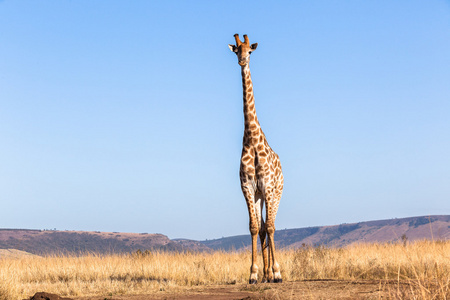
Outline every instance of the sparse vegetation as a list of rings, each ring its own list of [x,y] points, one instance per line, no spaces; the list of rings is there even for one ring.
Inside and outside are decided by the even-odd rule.
[[[58,256],[11,258],[0,259],[0,300],[8,300],[21,299],[43,290],[65,296],[138,294],[136,293],[156,293],[183,286],[222,284],[222,285],[247,283],[250,254],[245,252],[179,253],[154,251],[150,252],[143,251],[127,255],[104,255],[88,254],[81,256]],[[356,280],[378,280],[381,288],[391,299],[413,298],[418,299],[450,299],[450,241],[423,241],[391,244],[358,244],[340,248],[312,247],[305,246],[300,249],[279,251],[278,258],[282,268],[282,273],[284,281],[293,281],[323,279]],[[265,287],[260,284],[259,289]]]

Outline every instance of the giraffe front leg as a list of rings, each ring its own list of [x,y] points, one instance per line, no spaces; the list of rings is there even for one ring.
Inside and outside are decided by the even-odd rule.
[[[281,283],[282,279],[279,265],[276,259],[275,246],[274,239],[275,225],[274,225],[277,207],[271,202],[272,198],[272,193],[267,197],[266,206],[266,229],[268,237],[269,256],[268,277],[269,282]]]
[[[249,216],[249,228],[252,240],[252,261],[250,270],[250,274],[249,283],[252,284],[256,284],[258,279],[258,267],[256,263],[257,259],[257,241],[259,229],[258,217],[258,210],[257,206],[260,203],[255,203],[255,199],[254,194],[252,191],[252,187],[247,185],[242,185],[242,190],[247,203],[248,210]]]
[[[250,273],[249,284],[255,284],[257,283],[258,271],[258,266],[256,265],[257,255],[257,244],[258,230],[251,227],[250,232],[251,232],[252,242],[252,264],[250,269]]]
[[[281,283],[282,281],[281,273],[280,271],[280,267],[276,259],[276,256],[274,238],[275,227],[274,225],[270,223],[266,223],[267,229],[268,240],[269,256],[268,277],[268,281],[270,282]]]
[[[283,186],[283,176],[281,173],[281,178],[278,182],[274,191],[273,196],[273,222],[275,222],[275,220],[277,213],[282,194]],[[274,278],[274,282],[278,283],[282,283],[282,278],[279,265],[274,256],[273,258],[273,266]],[[273,232],[275,232],[275,226],[272,228],[274,228]],[[275,244],[273,247],[275,253]]]
[[[251,203],[249,207],[250,222],[249,227],[251,235],[252,241],[252,262],[250,270],[250,274],[249,283],[251,284],[255,284],[257,283],[258,275],[258,267],[256,263],[257,259],[257,241],[259,229],[259,225],[257,221],[258,220],[257,215],[257,211],[255,205],[255,203]]]
[[[273,280],[269,282],[282,283],[281,269],[276,259],[275,254],[275,245],[272,236],[272,240],[270,248],[271,248],[270,252],[272,255],[272,267],[271,271],[273,271]]]

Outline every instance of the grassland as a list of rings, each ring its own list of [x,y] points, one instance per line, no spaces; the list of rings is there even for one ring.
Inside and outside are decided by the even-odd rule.
[[[222,252],[218,251],[210,253],[181,253],[159,252],[123,255],[97,255],[92,253],[81,256],[62,256],[7,258],[0,259],[0,300],[24,299],[38,291],[45,291],[69,297],[157,293],[185,286],[200,286],[245,284],[248,280],[250,260],[250,252]],[[380,282],[380,287],[389,298],[396,299],[412,298],[419,299],[450,299],[450,241],[425,241],[410,243],[406,242],[395,244],[356,244],[342,248],[306,247],[295,250],[280,250],[278,256],[284,281],[293,282],[307,280],[320,280],[327,279],[352,281],[365,280],[376,280]]]

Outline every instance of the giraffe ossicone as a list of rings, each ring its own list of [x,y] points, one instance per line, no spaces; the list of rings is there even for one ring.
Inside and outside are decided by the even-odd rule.
[[[269,145],[259,123],[256,113],[254,100],[253,87],[249,66],[250,55],[257,47],[258,43],[250,44],[248,36],[244,34],[244,43],[239,39],[239,35],[235,34],[236,45],[229,44],[230,50],[236,54],[241,68],[243,91],[244,113],[244,130],[243,145],[240,166],[240,176],[241,188],[246,201],[249,215],[249,225],[252,241],[252,260],[249,283],[254,284],[258,281],[257,250],[257,239],[259,234],[263,258],[263,277],[262,282],[282,282],[280,267],[276,259],[274,238],[275,226],[275,220],[282,193],[284,181],[279,158]],[[265,221],[262,214],[265,205]]]

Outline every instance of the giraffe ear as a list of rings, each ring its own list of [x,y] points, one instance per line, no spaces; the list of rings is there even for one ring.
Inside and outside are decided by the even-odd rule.
[[[258,44],[259,43],[255,43],[250,46],[250,47],[253,52],[256,48],[257,48]]]
[[[235,45],[230,44],[228,45],[231,51],[236,53],[238,49]]]

